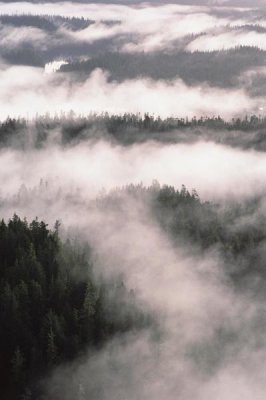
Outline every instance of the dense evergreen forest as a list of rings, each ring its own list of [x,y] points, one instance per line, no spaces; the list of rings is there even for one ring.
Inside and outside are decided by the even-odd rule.
[[[6,15],[2,14],[4,15],[0,15],[0,22],[4,25],[15,27],[33,27],[50,32],[55,32],[60,26],[64,26],[65,28],[70,29],[74,31],[87,28],[94,21],[83,18],[67,17],[48,15],[41,16],[37,15],[26,14],[22,15]]]
[[[239,85],[238,78],[240,74],[256,65],[257,67],[265,65],[265,52],[257,48],[246,46],[241,46],[230,50],[202,52],[198,51],[190,52],[179,49],[177,44],[175,51],[165,52],[157,51],[149,53],[142,52],[138,53],[133,53],[105,52],[90,58],[84,61],[74,61],[62,66],[60,70],[64,72],[74,72],[79,74],[79,76],[84,78],[96,68],[100,68],[106,70],[110,73],[110,79],[121,81],[125,79],[134,79],[140,76],[155,79],[173,79],[179,77],[189,84],[194,84],[198,82],[208,82],[219,87],[230,87]],[[192,35],[186,39],[187,42],[198,36]]]
[[[149,314],[139,310],[132,291],[128,292],[121,278],[117,277],[107,282],[96,280],[93,272],[97,266],[90,243],[82,245],[77,242],[59,240],[59,222],[50,231],[45,223],[36,219],[29,223],[15,215],[9,221],[0,223],[0,264],[1,268],[0,287],[0,320],[1,394],[5,400],[32,400],[43,398],[42,379],[52,372],[56,366],[69,363],[92,348],[99,348],[109,339],[116,335],[151,327],[152,319]],[[263,294],[266,285],[262,245],[266,238],[266,221],[263,215],[254,216],[260,199],[244,204],[235,204],[222,208],[215,204],[201,201],[196,191],[189,192],[184,185],[179,191],[170,186],[161,186],[155,181],[152,186],[132,185],[116,189],[105,195],[100,196],[90,203],[90,211],[98,209],[107,213],[111,211],[119,216],[123,215],[123,206],[131,197],[135,204],[148,204],[157,222],[166,233],[173,244],[180,246],[180,241],[187,245],[191,244],[201,252],[216,248],[226,265],[234,265],[233,269],[228,268],[225,272],[232,285],[238,290],[244,290],[252,281],[256,282],[256,295]],[[250,221],[245,224],[237,224],[241,219],[249,217]]]
[[[246,275],[260,275],[263,279],[260,283],[264,288],[265,270],[263,258],[263,251],[260,255],[260,246],[266,240],[266,219],[263,209],[259,210],[262,199],[260,196],[247,201],[233,201],[225,205],[201,200],[196,190],[188,191],[184,184],[179,191],[168,185],[161,185],[155,180],[151,186],[146,187],[142,184],[136,185],[129,185],[125,187],[115,189],[108,194],[97,199],[97,206],[103,207],[120,212],[122,204],[129,198],[133,198],[137,202],[148,204],[155,219],[172,241],[178,243],[179,240],[196,245],[203,251],[216,247],[225,261],[237,260],[237,263],[233,262],[234,265],[238,264],[240,268],[228,272],[232,279],[236,278],[236,284],[240,285],[242,278],[246,280]],[[243,224],[238,222],[244,220]]]
[[[41,393],[40,386],[36,383],[59,364],[69,362],[91,348],[97,348],[114,335],[147,326],[149,318],[135,306],[133,292],[128,292],[120,278],[114,278],[112,282],[96,282],[93,275],[93,261],[88,247],[82,248],[69,241],[63,243],[58,236],[58,222],[54,230],[49,230],[44,222],[36,219],[30,223],[15,216],[6,223],[2,220],[0,227],[0,321],[1,399],[38,399]]]
[[[230,146],[246,149],[252,148],[261,151],[266,151],[266,117],[253,115],[226,121],[219,116],[215,117],[205,117],[189,119],[171,117],[164,119],[148,114],[135,114],[113,115],[106,113],[79,117],[72,112],[58,116],[40,116],[33,120],[9,118],[0,124],[0,147],[26,148],[33,147],[40,148],[52,142],[55,136],[58,144],[73,145],[83,141],[98,140],[104,140],[126,145],[148,141],[153,141],[161,143],[194,143],[200,141],[209,141]]]

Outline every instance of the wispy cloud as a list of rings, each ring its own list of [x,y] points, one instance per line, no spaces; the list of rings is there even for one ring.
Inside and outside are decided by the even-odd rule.
[[[8,67],[0,71],[0,83],[1,93],[0,98],[2,105],[0,112],[1,119],[11,116],[29,116],[33,117],[38,113],[50,112],[52,114],[73,110],[78,114],[86,114],[92,111],[99,112],[108,111],[112,113],[135,112],[149,112],[166,117],[171,115],[187,117],[206,115],[221,115],[227,119],[237,115],[243,115],[248,112],[255,111],[264,104],[263,99],[252,99],[241,89],[224,90],[207,86],[189,86],[179,79],[168,81],[156,81],[149,79],[142,79],[128,80],[121,82],[109,82],[107,74],[101,70],[96,70],[84,81],[80,82],[73,80],[65,74],[54,74],[50,75],[44,74],[44,69],[27,67]]]
[[[62,3],[48,3],[41,4],[26,3],[0,3],[0,12],[9,14],[18,13],[26,13],[44,15],[54,15],[84,17],[94,20],[96,23],[83,30],[75,32],[68,32],[65,28],[61,31],[72,40],[79,40],[91,43],[100,39],[115,37],[120,38],[126,38],[126,43],[122,43],[122,50],[127,51],[152,51],[160,49],[170,49],[175,48],[175,42],[180,39],[192,34],[207,33],[215,36],[214,40],[223,42],[222,38],[214,32],[217,27],[228,27],[248,23],[263,24],[261,18],[257,18],[247,12],[231,9],[231,13],[218,13],[213,8],[205,6],[187,6],[175,4],[158,4],[154,6],[141,4],[137,6],[106,4],[83,4],[66,2]],[[252,33],[246,37],[248,43],[258,43],[260,36]],[[121,23],[111,26],[106,26],[101,22],[108,20],[118,21]],[[197,44],[199,48],[204,50],[204,46],[199,42],[193,42],[190,47],[195,49]],[[245,40],[244,36],[235,41],[236,45]],[[119,42],[115,43],[119,47]]]
[[[125,148],[100,142],[95,144],[83,143],[71,148],[65,148],[52,144],[41,150],[31,149],[24,151],[2,150],[0,161],[0,186],[14,195],[21,182],[31,185],[38,184],[40,177],[54,179],[54,186],[41,187],[27,196],[26,189],[20,197],[3,197],[0,206],[1,214],[8,217],[14,209],[21,215],[30,218],[38,211],[39,217],[51,223],[56,218],[62,218],[66,229],[75,227],[84,240],[89,240],[97,257],[98,273],[106,277],[117,273],[122,274],[127,288],[135,290],[137,303],[145,310],[151,310],[160,328],[160,336],[156,338],[152,330],[116,338],[98,351],[78,361],[56,369],[47,383],[48,399],[54,398],[54,390],[60,388],[59,399],[67,399],[74,388],[86,397],[104,400],[116,400],[119,393],[123,398],[138,399],[174,400],[179,392],[184,399],[203,399],[214,396],[223,400],[253,399],[260,400],[265,390],[265,354],[263,320],[263,305],[253,297],[233,289],[224,273],[224,262],[215,249],[202,252],[190,243],[179,241],[174,245],[156,222],[146,204],[137,204],[125,195],[122,208],[115,211],[94,207],[90,202],[102,185],[107,187],[142,180],[147,184],[155,177],[164,182],[171,183],[178,187],[182,181],[197,187],[207,199],[230,199],[233,194],[239,200],[265,192],[265,155],[252,152],[241,151],[207,143],[189,145],[159,146],[152,143]]]

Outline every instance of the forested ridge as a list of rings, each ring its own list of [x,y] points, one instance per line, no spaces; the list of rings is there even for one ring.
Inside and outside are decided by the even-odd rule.
[[[73,111],[66,114],[38,116],[31,121],[24,118],[8,118],[0,124],[0,147],[26,148],[31,147],[41,148],[49,142],[55,140],[62,145],[72,145],[84,141],[103,139],[125,145],[148,141],[154,141],[164,143],[191,143],[199,141],[211,141],[217,143],[246,149],[251,148],[261,151],[266,151],[266,117],[262,115],[250,115],[243,118],[235,118],[228,121],[218,116],[204,116],[199,118],[195,117],[191,119],[174,117],[162,118],[147,113],[143,114],[129,114],[115,115],[106,113],[98,114],[91,114],[87,116],[77,116]]]
[[[128,53],[110,52],[95,54],[94,57],[84,60],[71,60],[65,65],[61,66],[60,71],[65,72],[72,72],[79,73],[79,76],[85,78],[94,70],[98,67],[109,72],[109,79],[114,80],[122,81],[126,79],[135,79],[138,77],[151,78],[155,80],[162,79],[170,80],[178,77],[189,84],[194,84],[198,82],[208,82],[219,87],[232,87],[237,85],[237,77],[243,72],[254,66],[264,66],[265,62],[265,51],[251,46],[240,46],[230,50],[210,51],[206,52],[200,51],[189,52],[182,49],[178,50],[178,44],[175,50],[168,52],[156,51],[149,53],[142,52],[136,53]],[[188,42],[197,37],[197,35],[189,35],[186,39]],[[248,25],[241,28],[248,30]]]
[[[56,31],[62,24],[65,28],[76,30],[83,29],[87,27],[94,22],[86,18],[66,17],[51,15],[42,15],[44,16],[28,14],[20,15],[16,15],[2,14],[0,17],[0,21],[3,25],[7,25],[15,27],[33,27],[45,30],[51,32]]]

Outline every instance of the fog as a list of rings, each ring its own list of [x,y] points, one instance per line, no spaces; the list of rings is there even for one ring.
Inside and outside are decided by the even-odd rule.
[[[264,98],[251,98],[241,89],[224,90],[219,88],[213,88],[206,86],[188,86],[179,79],[167,82],[148,79],[127,80],[120,83],[114,82],[108,82],[108,74],[100,69],[96,70],[84,81],[80,83],[62,74],[44,74],[43,69],[27,67],[17,67],[2,67],[0,73],[1,103],[0,118],[25,116],[33,118],[37,114],[68,112],[72,110],[78,114],[87,114],[92,111],[100,113],[105,111],[113,113],[140,112],[147,109],[151,113],[165,117],[173,115],[192,118],[193,116],[212,115],[221,115],[227,119],[237,116],[243,116],[249,112],[254,113],[260,108],[264,106]],[[27,107],[30,101],[31,107]]]
[[[105,4],[63,3],[46,3],[42,4],[22,2],[12,3],[0,3],[0,14],[13,16],[13,20],[2,20],[1,25],[0,55],[2,62],[0,70],[1,104],[0,118],[4,119],[8,116],[26,116],[30,117],[48,112],[52,114],[72,110],[78,114],[85,114],[91,111],[116,113],[131,112],[149,112],[164,117],[174,115],[189,117],[205,115],[220,115],[226,119],[257,112],[264,107],[264,94],[251,87],[246,88],[249,94],[245,91],[245,85],[238,83],[246,68],[256,70],[263,62],[263,55],[257,50],[258,58],[248,54],[243,67],[241,53],[239,57],[239,73],[237,77],[233,61],[227,66],[226,53],[219,64],[213,66],[213,71],[209,70],[209,52],[239,48],[241,46],[265,50],[265,15],[261,9],[232,8],[175,4],[141,4],[137,5]],[[161,59],[162,66],[155,61],[150,74],[156,78],[149,79],[146,72],[132,70],[134,78],[118,77],[119,82],[110,82],[112,73],[108,70],[108,54],[115,51],[126,54],[143,54],[144,60],[139,62],[145,66],[145,55],[162,52]],[[200,61],[195,59],[195,65],[199,64],[198,71],[190,67],[194,64],[193,59],[181,68],[182,80],[173,64],[163,64],[164,54],[178,51],[195,52],[201,51]],[[61,65],[75,62],[72,73],[57,73],[47,76],[41,68],[63,61]],[[52,16],[86,18],[90,20],[85,26],[84,19],[71,26],[71,22],[66,20],[52,20]],[[94,67],[81,76],[79,65],[80,60],[91,60]],[[106,57],[107,67],[101,66],[97,60],[99,54]],[[220,81],[214,76],[217,69],[221,70]],[[44,19],[31,20],[29,16],[43,16]],[[228,83],[236,89],[224,90],[223,86],[228,88]],[[166,73],[160,79],[160,71],[164,69]],[[25,65],[40,66],[27,69]]]
[[[173,115],[192,118],[193,116],[220,115],[226,119],[252,113],[258,113],[264,106],[264,92],[252,87],[247,87],[240,82],[246,68],[255,70],[263,64],[264,56],[258,49],[265,50],[265,13],[260,9],[233,8],[174,4],[141,4],[137,5],[78,3],[0,3],[0,13],[14,17],[12,20],[3,19],[1,23],[0,38],[2,63],[0,68],[1,104],[0,118],[23,116],[33,117],[37,114],[56,113],[72,110],[78,114],[86,114],[91,111],[116,113],[131,112],[148,112],[165,117]],[[119,52],[126,57],[136,53],[142,55],[143,71],[134,71],[134,60],[129,58],[132,70],[126,78],[126,67],[122,77],[114,77],[119,82],[113,81],[112,71],[107,70],[115,68],[114,61],[108,61],[108,53]],[[215,62],[216,54],[212,55],[213,69],[209,70],[209,52],[240,48],[240,46],[251,48],[242,67],[242,54],[238,55],[239,59],[237,70],[233,61],[227,62],[228,54],[222,53],[219,63]],[[178,59],[163,63],[166,54],[178,54],[181,50],[195,55],[195,63],[193,58],[179,70],[180,63]],[[51,63],[58,66],[54,71],[68,63],[71,70],[63,70],[49,75],[42,73],[48,70]],[[145,67],[145,55],[154,54],[161,54],[158,66],[158,57],[152,66]],[[92,59],[93,68],[82,74],[79,61]],[[64,20],[58,20],[58,16],[65,17],[89,18],[90,22]],[[97,56],[103,57],[106,53],[106,67],[97,61]],[[253,57],[252,48],[257,50],[257,58]],[[219,81],[216,70],[221,71]],[[197,51],[203,52],[197,57]],[[227,86],[234,86],[229,91]]]
[[[43,383],[47,399],[71,399],[78,391],[80,398],[114,399],[121,398],[140,399],[175,399],[178,392],[182,399],[202,399],[213,396],[222,400],[261,399],[265,389],[264,365],[265,361],[263,302],[255,297],[250,283],[250,292],[235,291],[225,273],[226,269],[237,267],[233,265],[225,265],[216,248],[203,252],[194,244],[180,240],[175,246],[157,223],[148,205],[125,196],[121,210],[98,209],[90,201],[105,190],[131,183],[151,184],[154,178],[179,188],[184,181],[189,188],[196,187],[203,199],[217,201],[223,204],[233,199],[244,201],[258,195],[265,195],[265,154],[259,154],[254,151],[242,151],[204,142],[193,145],[158,145],[151,143],[125,148],[101,142],[95,144],[84,143],[68,148],[62,148],[59,144],[48,142],[47,147],[41,150],[2,150],[0,159],[1,203],[1,215],[7,218],[14,212],[31,219],[37,215],[51,224],[58,218],[62,221],[62,236],[75,235],[83,241],[87,240],[93,245],[98,267],[97,273],[101,276],[109,277],[116,273],[123,274],[126,286],[136,292],[138,304],[144,309],[153,313],[159,326],[160,335],[156,338],[152,328],[140,333],[135,332],[114,339],[101,350],[91,353],[70,365],[62,366],[56,369],[51,378]]]
[[[236,197],[246,198],[251,197],[256,193],[265,193],[265,153],[259,153],[253,150],[246,151],[219,145],[209,142],[201,142],[193,144],[180,144],[172,145],[153,143],[147,143],[126,148],[119,145],[113,145],[103,141],[96,143],[82,143],[70,148],[62,148],[58,145],[52,144],[41,150],[30,149],[26,151],[7,149],[1,151],[0,170],[2,186],[1,190],[2,196],[8,194],[13,196],[23,184],[31,188],[38,185],[41,179],[50,183],[54,187],[55,191],[60,188],[70,189],[74,188],[79,189],[83,198],[96,196],[103,188],[109,190],[115,187],[133,183],[137,184],[142,182],[146,185],[151,184],[154,179],[166,184],[173,185],[177,188],[184,184],[190,189],[196,188],[205,200],[221,200],[225,198]],[[56,141],[60,134],[52,133],[51,142]]]
[[[207,6],[190,6],[174,4],[139,5],[137,6],[106,4],[97,5],[92,3],[84,4],[66,2],[62,3],[50,3],[38,4],[26,3],[0,3],[0,13],[13,15],[21,12],[36,15],[58,15],[68,17],[88,18],[96,23],[80,31],[69,32],[62,27],[62,32],[68,40],[91,42],[112,37],[116,39],[114,45],[121,51],[152,51],[160,49],[174,48],[176,41],[189,35],[196,34],[210,33],[220,45],[214,49],[227,48],[226,44],[230,41],[220,36],[219,32],[215,33],[218,27],[222,27],[230,33],[230,27],[240,26],[248,24],[265,27],[265,15],[259,9],[255,9],[252,13],[247,10],[234,9],[229,12],[225,10],[221,14],[219,7],[217,10]],[[252,32],[245,38],[239,33],[230,47],[237,45],[263,46],[263,36]],[[198,50],[209,51],[214,45],[207,47],[202,44],[192,40],[192,44],[186,48],[193,51]],[[102,21],[119,21],[119,24],[111,26],[102,25]],[[128,40],[125,44],[118,43],[126,35]]]
[[[19,2],[0,3],[0,121],[0,220],[9,220],[15,213],[22,218],[44,220],[52,230],[56,221],[60,221],[58,234],[63,243],[68,239],[81,248],[87,245],[92,253],[95,279],[104,284],[118,276],[122,277],[126,290],[134,292],[134,303],[152,321],[143,328],[114,333],[98,346],[89,346],[72,361],[55,365],[35,379],[41,384],[41,400],[203,400],[263,400],[266,391],[265,298],[265,236],[259,236],[265,224],[266,196],[266,177],[265,128],[256,128],[265,109],[265,11],[261,1],[220,0],[165,3],[89,3],[67,2],[41,3]],[[145,125],[147,114],[164,118],[201,119],[199,125],[172,130],[164,123],[155,131]],[[104,121],[105,112],[120,115],[130,113],[133,123],[119,129],[119,118]],[[93,114],[102,115],[100,122],[79,130],[79,117]],[[230,122],[234,118],[234,129],[216,119],[217,126],[211,130],[203,118],[219,116]],[[110,54],[122,54],[130,60],[133,74],[124,63],[120,74],[118,62]],[[169,57],[178,54],[171,67],[175,73],[160,78],[162,65],[170,65]],[[154,75],[145,65],[145,57],[154,57]],[[33,395],[24,395],[10,400],[33,400]],[[89,70],[80,68],[88,60],[93,62]],[[57,118],[54,128],[48,114]],[[162,189],[172,193],[170,202]],[[180,190],[179,196],[173,197],[174,189]],[[133,58],[142,55],[138,65]],[[146,117],[137,125],[139,115]],[[22,118],[17,123],[9,118]],[[184,58],[183,70],[178,68]],[[7,14],[15,19],[4,19]]]

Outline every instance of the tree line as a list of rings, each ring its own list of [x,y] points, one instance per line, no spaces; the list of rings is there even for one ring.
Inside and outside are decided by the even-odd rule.
[[[266,119],[265,115],[252,115],[227,121],[219,116],[208,116],[189,118],[170,117],[165,119],[149,114],[134,114],[128,113],[121,115],[114,115],[106,113],[98,114],[90,114],[86,116],[78,116],[72,111],[67,114],[38,116],[33,120],[8,118],[0,124],[0,147],[12,146],[22,148],[32,146],[39,148],[46,145],[50,135],[55,130],[60,133],[61,144],[68,145],[75,144],[81,141],[103,139],[116,142],[125,145],[151,140],[153,141],[174,143],[183,142],[191,143],[200,140],[207,140],[236,147],[249,148],[254,148],[259,151],[266,151]]]

